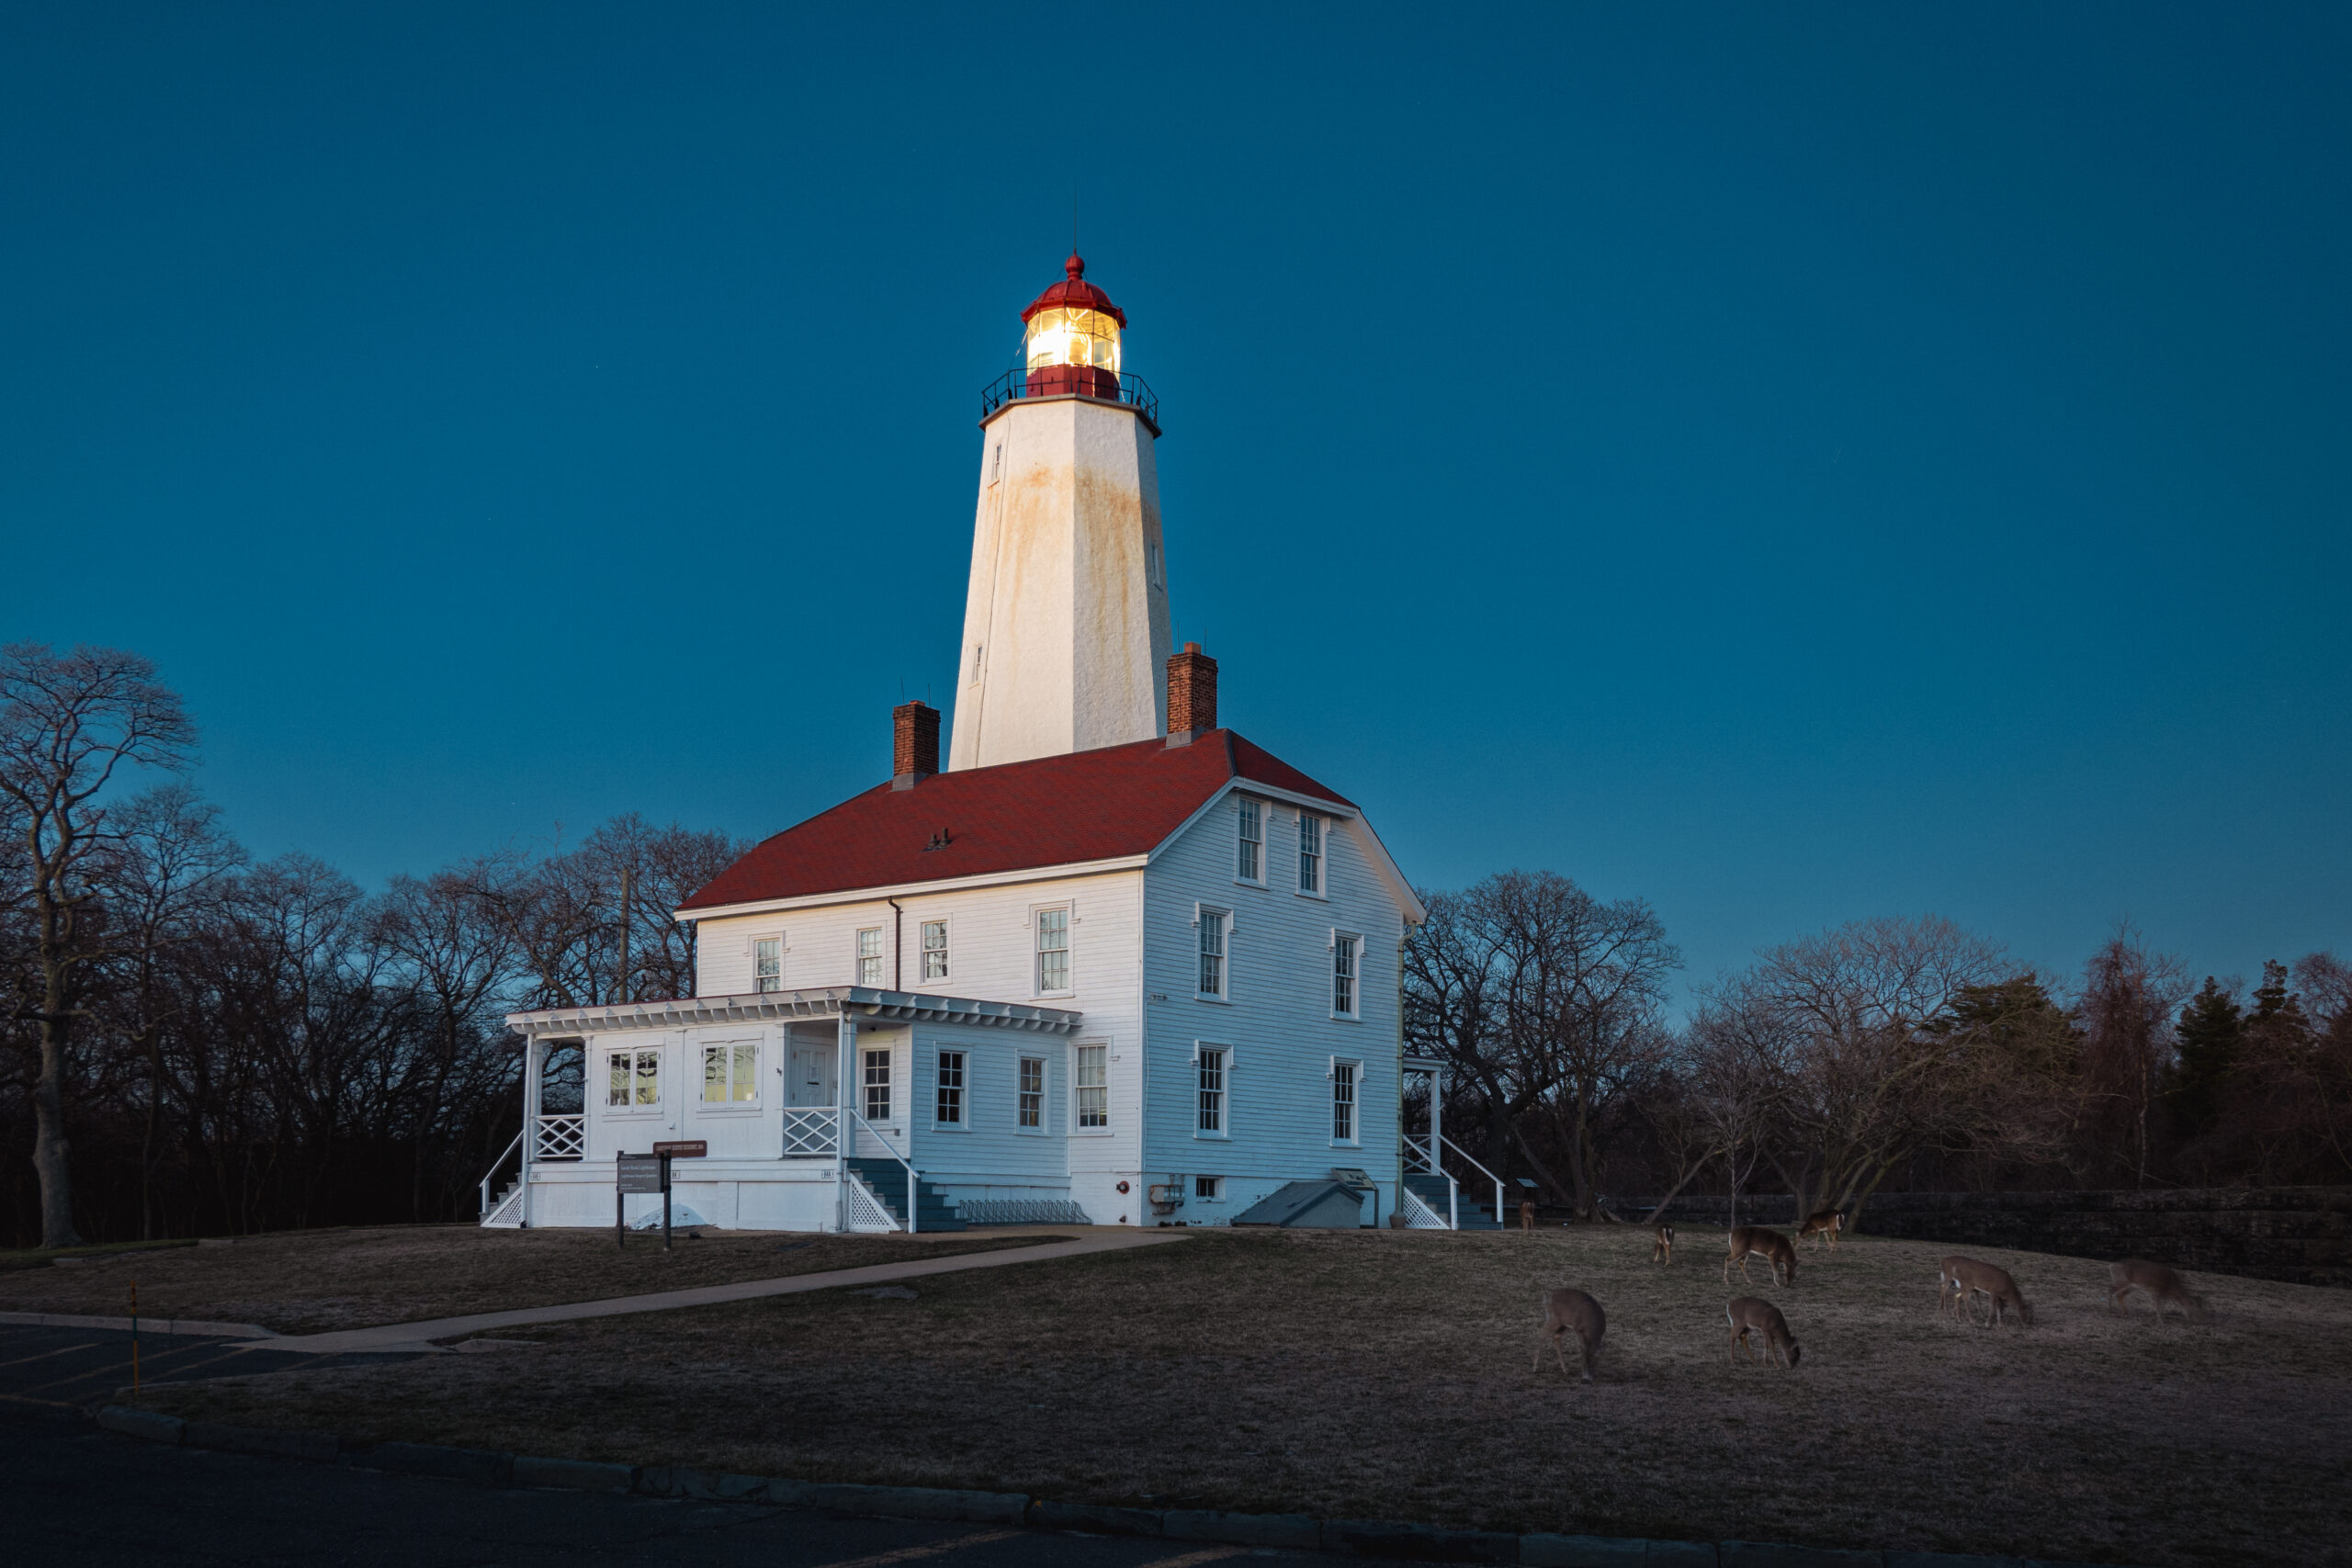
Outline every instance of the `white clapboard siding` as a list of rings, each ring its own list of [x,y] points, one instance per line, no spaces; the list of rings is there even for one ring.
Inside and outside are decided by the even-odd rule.
[[[1147,874],[1149,1095],[1144,1163],[1154,1177],[1210,1175],[1228,1177],[1234,1193],[1325,1174],[1332,1167],[1363,1168],[1385,1186],[1396,1180],[1399,1059],[1396,986],[1402,912],[1367,862],[1348,818],[1327,818],[1324,898],[1296,895],[1297,808],[1269,805],[1265,823],[1266,886],[1245,885],[1236,879],[1237,800],[1228,794],[1154,860]],[[1197,908],[1204,904],[1231,910],[1229,1003],[1197,1000]],[[1227,1087],[1228,1137],[1197,1137],[1194,1042],[1213,1042],[1233,1052]],[[1331,938],[1334,928],[1360,934],[1358,1022],[1331,1018]],[[1356,1143],[1337,1145],[1331,1138],[1330,1061],[1334,1055],[1359,1062]]]

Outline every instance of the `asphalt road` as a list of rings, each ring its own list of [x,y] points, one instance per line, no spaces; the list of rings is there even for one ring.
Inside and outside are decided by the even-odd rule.
[[[1329,1560],[1228,1547],[1079,1536],[984,1526],[861,1518],[763,1506],[503,1488],[153,1444],[101,1431],[83,1415],[129,1382],[129,1335],[112,1331],[0,1327],[0,1517],[8,1562],[48,1568],[286,1563],[447,1568],[552,1564],[807,1568],[1177,1568],[1271,1556],[1305,1563]],[[320,1359],[228,1348],[235,1341],[146,1337],[141,1344],[141,1379],[151,1382],[262,1371]]]

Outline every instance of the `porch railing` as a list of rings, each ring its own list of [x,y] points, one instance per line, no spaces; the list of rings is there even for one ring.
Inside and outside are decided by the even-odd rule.
[[[486,1223],[491,1217],[492,1204],[491,1186],[499,1172],[521,1145],[524,1134],[518,1131],[514,1139],[484,1172],[480,1182],[480,1212]]]
[[[843,1108],[843,1113],[853,1124],[854,1131],[862,1131],[881,1151],[883,1156],[896,1160],[904,1168],[906,1183],[905,1231],[910,1235],[916,1234],[918,1225],[917,1212],[919,1175],[909,1160],[894,1147],[885,1136],[854,1110]],[[862,1147],[863,1144],[853,1134],[853,1146]]]
[[[586,1144],[586,1117],[584,1113],[541,1114],[537,1119],[537,1134],[532,1155],[537,1161],[577,1161],[584,1158]]]
[[[782,1157],[832,1157],[840,1145],[842,1107],[787,1107],[783,1113]]]

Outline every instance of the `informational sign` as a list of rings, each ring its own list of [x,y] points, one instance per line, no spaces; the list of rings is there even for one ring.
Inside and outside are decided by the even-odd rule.
[[[708,1155],[707,1140],[681,1140],[677,1141],[658,1141],[652,1145],[653,1154],[658,1156],[679,1157],[705,1157]]]
[[[658,1155],[639,1155],[621,1154],[616,1160],[616,1192],[623,1194],[661,1194],[667,1190],[667,1161]]]

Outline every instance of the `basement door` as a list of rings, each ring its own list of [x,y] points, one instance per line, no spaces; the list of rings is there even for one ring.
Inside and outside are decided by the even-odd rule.
[[[831,1030],[803,1032],[796,1027],[791,1035],[786,1066],[786,1104],[791,1107],[829,1107],[836,1104],[838,1043]]]

